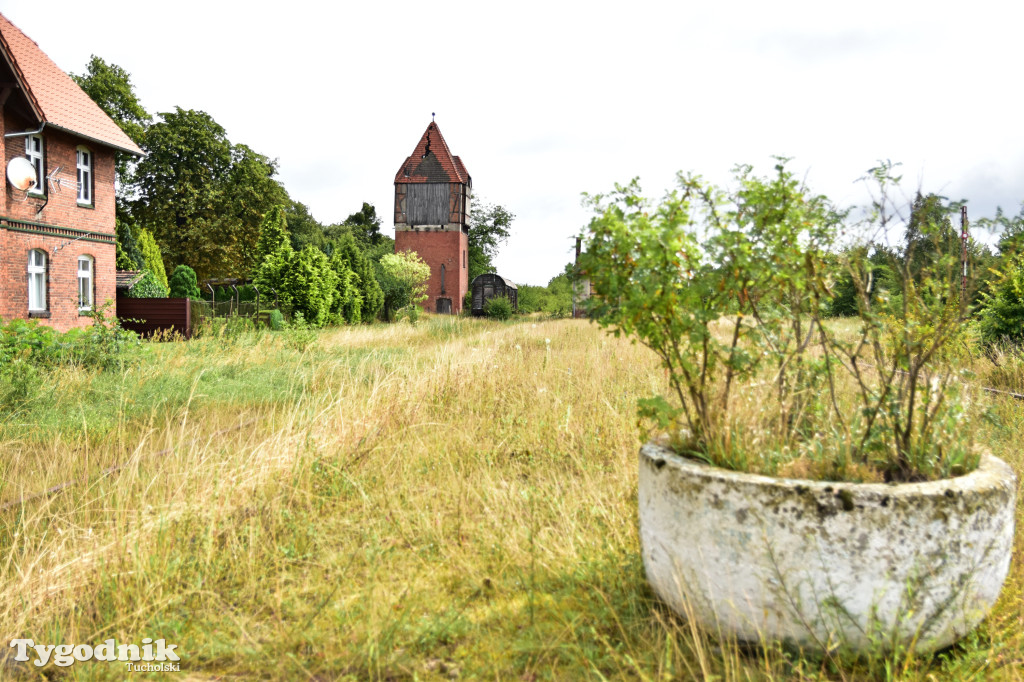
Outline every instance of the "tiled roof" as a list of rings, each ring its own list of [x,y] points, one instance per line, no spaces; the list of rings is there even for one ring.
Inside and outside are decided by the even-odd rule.
[[[144,273],[143,271],[131,270],[116,270],[116,289],[121,290],[130,290],[142,277]]]
[[[471,183],[470,177],[459,157],[453,157],[436,123],[431,121],[411,156],[407,158],[398,171],[395,178],[396,183],[446,182],[467,184]]]
[[[142,151],[98,105],[28,37],[0,13],[0,47],[8,56],[29,99],[47,124],[121,151],[142,155]]]

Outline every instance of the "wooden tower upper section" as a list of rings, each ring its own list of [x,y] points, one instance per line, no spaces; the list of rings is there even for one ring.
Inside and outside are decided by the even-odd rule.
[[[413,152],[403,163],[395,177],[395,193],[394,220],[396,232],[409,230],[452,231],[467,232],[470,195],[472,184],[470,176],[460,158],[452,155],[436,123],[431,121]]]

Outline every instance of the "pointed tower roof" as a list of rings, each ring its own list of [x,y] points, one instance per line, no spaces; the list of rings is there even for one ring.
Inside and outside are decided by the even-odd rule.
[[[452,155],[436,123],[431,121],[413,152],[403,163],[395,177],[395,183],[424,183],[431,182],[471,184],[470,176],[460,158]]]
[[[20,86],[41,122],[121,151],[142,156],[143,152],[99,106],[29,38],[0,13],[0,49],[14,72]]]

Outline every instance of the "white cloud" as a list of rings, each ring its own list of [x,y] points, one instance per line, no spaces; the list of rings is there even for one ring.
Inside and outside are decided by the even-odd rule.
[[[1016,67],[1022,11],[1011,3],[759,2],[504,3],[326,3],[86,2],[56,1],[7,7],[3,12],[64,69],[82,73],[91,53],[128,69],[146,108],[158,113],[179,106],[207,111],[238,141],[280,161],[280,176],[290,193],[323,222],[340,221],[369,200],[385,218],[390,216],[394,175],[435,112],[452,152],[464,158],[479,193],[517,214],[512,238],[497,260],[501,273],[520,283],[543,284],[571,258],[571,237],[587,220],[579,192],[599,192],[639,175],[647,192],[659,196],[682,168],[722,181],[737,161],[769,166],[771,154],[795,156],[792,167],[807,171],[810,185],[844,203],[862,199],[855,180],[880,157],[902,161],[908,178],[922,177],[924,189],[968,200],[977,217],[1000,205],[1014,212],[1024,196],[1024,133],[1017,117]]]

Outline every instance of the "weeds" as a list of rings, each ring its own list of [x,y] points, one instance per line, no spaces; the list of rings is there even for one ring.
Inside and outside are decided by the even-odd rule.
[[[1024,576],[1018,564],[982,634],[931,660],[821,661],[771,645],[761,649],[723,640],[668,613],[647,589],[639,554],[636,521],[636,454],[640,441],[633,410],[636,399],[665,384],[654,355],[578,320],[511,325],[428,316],[425,324],[352,327],[314,332],[316,341],[300,351],[279,334],[243,334],[230,344],[208,337],[180,344],[146,344],[139,364],[118,374],[66,367],[27,413],[0,424],[4,452],[1,500],[88,473],[88,483],[0,514],[0,637],[71,643],[163,637],[180,648],[182,672],[196,679],[612,679],[833,680],[1021,679]],[[1020,471],[1019,436],[1024,424],[1017,405],[998,401],[977,435]],[[94,661],[69,668],[70,677],[123,680],[123,669]],[[37,677],[58,671],[17,668],[7,661],[2,677]],[[101,468],[124,460],[130,464],[114,475],[98,476]]]

